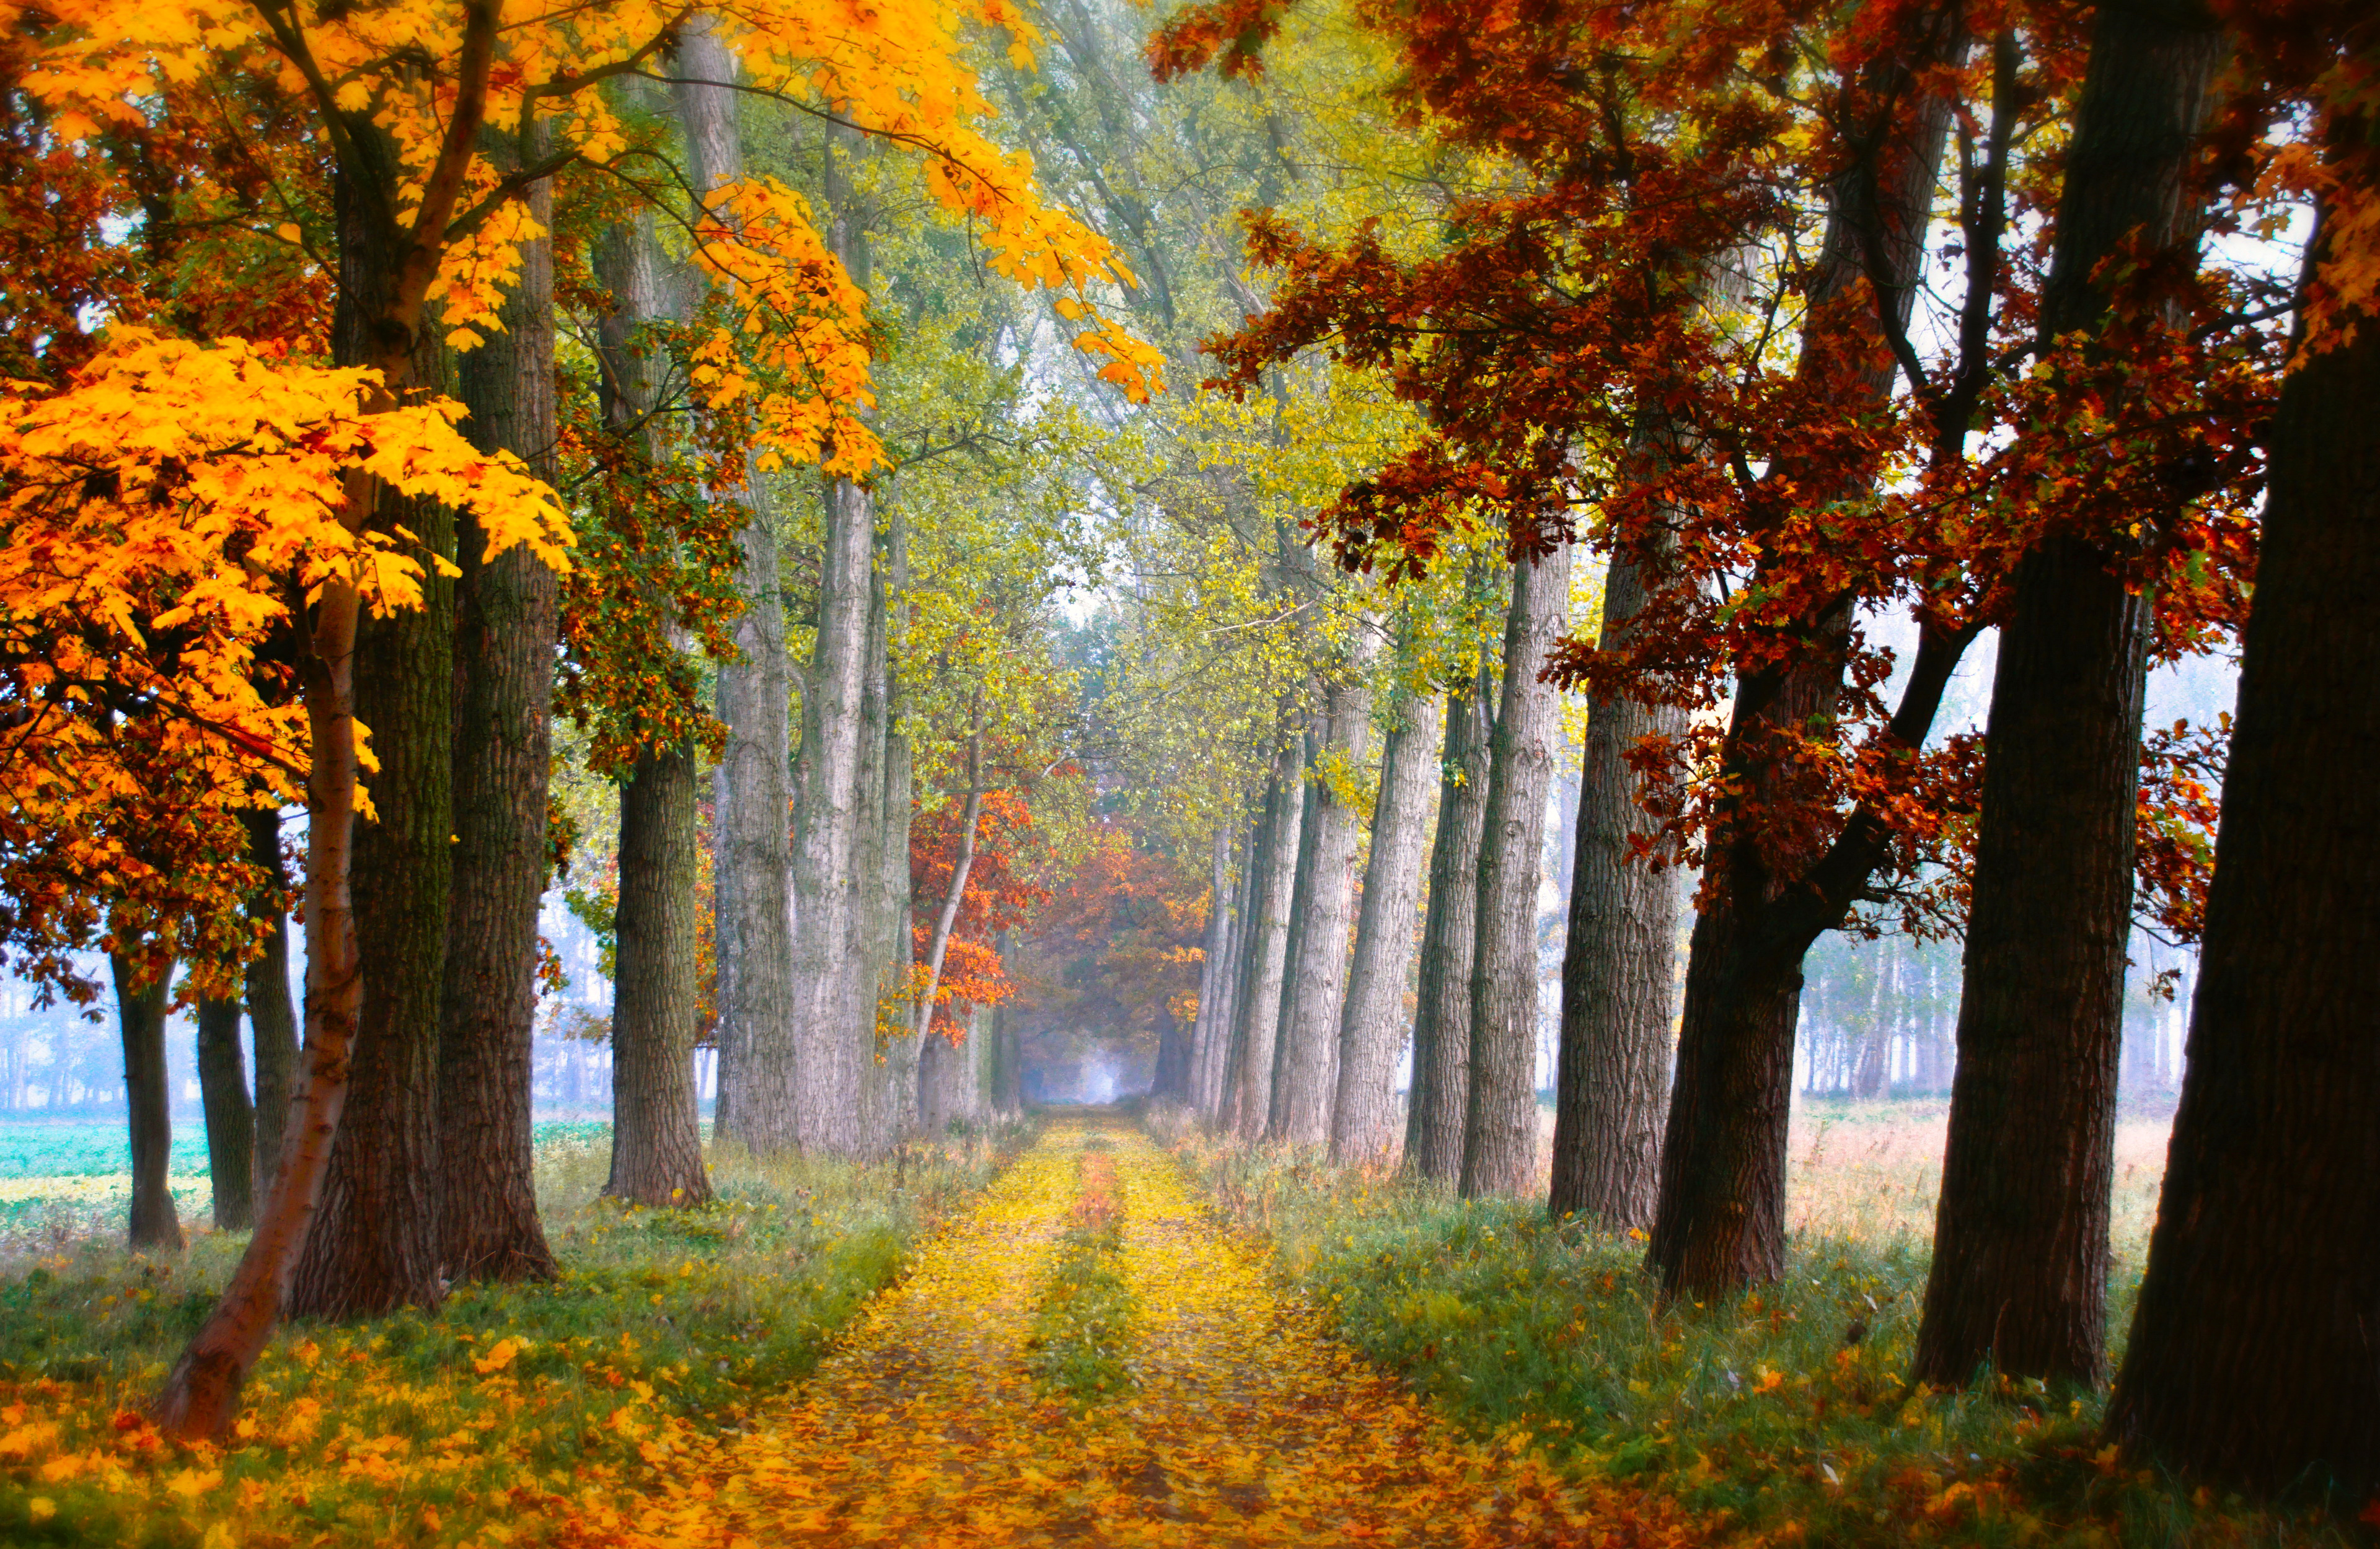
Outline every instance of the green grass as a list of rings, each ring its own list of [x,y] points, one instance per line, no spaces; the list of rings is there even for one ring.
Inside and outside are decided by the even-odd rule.
[[[639,1438],[665,1422],[729,1429],[811,1368],[839,1326],[899,1274],[911,1243],[936,1220],[965,1207],[1025,1138],[1023,1126],[911,1149],[896,1161],[865,1165],[807,1160],[765,1164],[729,1155],[714,1161],[717,1204],[684,1213],[627,1209],[599,1195],[609,1165],[606,1126],[549,1131],[537,1150],[540,1207],[563,1274],[550,1284],[456,1287],[441,1308],[342,1325],[286,1325],[251,1378],[248,1404],[263,1439],[223,1456],[225,1481],[320,1478],[307,1495],[310,1529],[340,1543],[446,1538],[474,1522],[498,1521],[507,1488],[571,1488],[646,1467]],[[103,1444],[112,1413],[139,1406],[208,1313],[246,1238],[208,1233],[177,1259],[130,1255],[106,1240],[82,1240],[0,1276],[0,1407],[13,1400],[68,1415],[93,1446]],[[194,1542],[171,1531],[90,1480],[45,1481],[10,1469],[0,1444],[0,1542]],[[407,1470],[395,1482],[339,1463],[369,1446],[419,1458],[473,1436],[469,1456],[443,1470]],[[475,1367],[503,1350],[493,1381]],[[38,1495],[50,1507],[38,1525],[30,1503]],[[447,1528],[427,1532],[425,1508]]]
[[[1091,1136],[1084,1142],[1083,1192],[1038,1302],[1026,1343],[1027,1365],[1044,1393],[1084,1409],[1125,1391],[1134,1380],[1123,1357],[1137,1302],[1119,1274],[1125,1203],[1120,1183],[1104,1156],[1113,1148],[1104,1137]]]
[[[1659,1305],[1642,1269],[1642,1241],[1548,1220],[1535,1203],[1455,1201],[1438,1190],[1185,1140],[1176,1149],[1227,1216],[1270,1237],[1281,1269],[1334,1317],[1340,1334],[1477,1433],[1525,1435],[1584,1471],[1645,1483],[1765,1534],[1824,1544],[2346,1544],[2350,1530],[2319,1513],[2267,1514],[2119,1467],[2095,1446],[2101,1397],[2055,1398],[2035,1385],[1983,1382],[1968,1392],[1915,1390],[1905,1381],[1928,1262],[1924,1241],[1898,1229],[1869,1238],[1797,1233],[1785,1282],[1711,1304]],[[2110,1303],[2112,1327],[2128,1324],[2137,1275],[2120,1273]]]

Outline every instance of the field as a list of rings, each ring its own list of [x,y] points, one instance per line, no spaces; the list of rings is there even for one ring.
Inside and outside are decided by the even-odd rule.
[[[125,1119],[0,1119],[0,1265],[121,1229],[130,1197],[129,1150]],[[193,1116],[176,1120],[169,1167],[170,1188],[186,1234],[209,1228],[212,1195],[202,1124]],[[547,1120],[535,1125],[536,1144],[547,1150],[608,1134],[608,1126],[601,1121]]]

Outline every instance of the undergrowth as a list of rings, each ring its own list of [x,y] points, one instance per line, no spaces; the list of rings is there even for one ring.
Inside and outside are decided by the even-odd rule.
[[[1464,1428],[1537,1445],[1584,1472],[1651,1486],[1779,1543],[2106,1545],[2349,1544],[2353,1530],[2320,1511],[2272,1512],[2124,1467],[2095,1441],[2103,1394],[2055,1397],[2039,1385],[1983,1379],[1968,1391],[1937,1391],[1906,1382],[1928,1262],[1924,1242],[1899,1233],[1870,1240],[1796,1234],[1785,1281],[1715,1303],[1661,1306],[1642,1269],[1642,1239],[1549,1222],[1537,1203],[1455,1200],[1438,1188],[1199,1141],[1173,1124],[1160,1126],[1223,1215],[1270,1240],[1280,1269],[1331,1316],[1342,1337],[1427,1394]],[[2128,1277],[2110,1298],[2111,1327],[2127,1325],[2136,1282]]]
[[[769,1396],[811,1369],[834,1332],[900,1272],[909,1245],[934,1221],[965,1205],[1027,1134],[1017,1124],[865,1164],[719,1156],[716,1204],[688,1212],[632,1209],[602,1197],[609,1134],[564,1133],[538,1148],[540,1207],[563,1273],[552,1283],[455,1287],[440,1308],[338,1325],[287,1325],[250,1377],[237,1440],[222,1451],[163,1442],[138,1415],[181,1346],[204,1319],[246,1239],[208,1233],[177,1261],[132,1254],[86,1240],[0,1277],[0,1541],[9,1543],[450,1543],[488,1541],[530,1504],[620,1483],[667,1461],[668,1422],[736,1430]]]
[[[1042,1291],[1026,1344],[1027,1363],[1044,1393],[1085,1408],[1124,1391],[1133,1380],[1122,1355],[1137,1306],[1120,1272],[1125,1203],[1107,1140],[1095,1134],[1087,1139],[1077,1165],[1078,1194],[1049,1279]]]

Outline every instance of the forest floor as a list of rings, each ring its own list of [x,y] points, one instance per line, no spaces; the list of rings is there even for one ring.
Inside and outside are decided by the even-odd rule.
[[[653,1496],[587,1515],[566,1538],[627,1544],[733,1543],[1432,1544],[1659,1544],[1701,1542],[1705,1525],[1639,1490],[1579,1484],[1525,1451],[1464,1439],[1326,1331],[1317,1312],[1273,1279],[1263,1244],[1222,1228],[1137,1125],[1087,1115],[1054,1119],[975,1214],[926,1243],[905,1282],[871,1304],[788,1410],[660,1473]]]
[[[1787,1281],[1706,1307],[1658,1304],[1641,1276],[1642,1241],[1548,1221],[1532,1201],[1461,1201],[1386,1173],[1204,1142],[1172,1116],[1074,1111],[862,1165],[716,1157],[719,1203],[694,1211],[635,1212],[599,1196],[609,1135],[556,1130],[539,1147],[540,1204],[564,1272],[549,1285],[457,1288],[439,1310],[285,1330],[256,1371],[236,1442],[222,1449],[166,1443],[138,1410],[208,1307],[244,1240],[203,1231],[177,1259],[126,1254],[109,1234],[56,1239],[66,1217],[28,1220],[0,1251],[0,1543],[238,1549],[382,1543],[601,1549],[797,1544],[1744,1544],[2346,1545],[2357,1530],[2316,1510],[2277,1514],[2124,1466],[2095,1438],[2099,1398],[1984,1380],[1963,1393],[1909,1386],[1903,1378],[1925,1268],[1939,1114],[1907,1103],[1813,1106],[1793,1129],[1793,1263]],[[2161,1162],[2161,1125],[2146,1120],[2121,1134],[2111,1329],[2121,1338]]]

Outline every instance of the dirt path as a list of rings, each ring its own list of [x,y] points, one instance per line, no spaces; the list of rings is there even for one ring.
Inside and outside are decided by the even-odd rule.
[[[1191,1195],[1179,1170],[1135,1128],[1088,1118],[1057,1119],[990,1191],[978,1212],[926,1244],[908,1280],[873,1303],[787,1410],[751,1434],[708,1439],[681,1457],[653,1456],[664,1493],[618,1512],[597,1508],[565,1538],[583,1543],[689,1545],[1049,1543],[1098,1545],[1450,1544],[1666,1544],[1694,1536],[1678,1513],[1564,1482],[1535,1461],[1462,1441],[1415,1404],[1405,1391],[1323,1334],[1314,1314],[1268,1277],[1261,1248],[1221,1228]],[[1111,1148],[1126,1225],[1120,1273],[1140,1306],[1125,1351],[1135,1387],[1085,1413],[1038,1396],[1025,1364],[1027,1332],[1075,1194],[1076,1166],[1087,1141]]]

